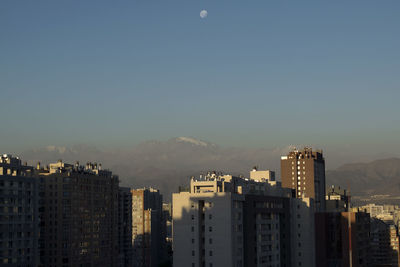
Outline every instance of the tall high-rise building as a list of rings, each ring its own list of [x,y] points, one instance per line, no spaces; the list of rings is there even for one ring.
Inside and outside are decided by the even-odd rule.
[[[132,258],[132,252],[133,254],[132,245],[132,195],[130,191],[132,189],[125,187],[119,187],[118,202],[118,237],[119,261],[118,267],[129,267],[133,265]]]
[[[118,176],[114,175],[110,171],[102,169],[101,165],[89,163],[85,166],[67,164],[60,161],[49,165],[49,168],[37,170],[43,186],[43,193],[44,207],[41,224],[44,229],[41,234],[43,247],[41,253],[42,266],[116,266],[118,261]]]
[[[175,267],[192,266],[198,267],[221,266],[247,267],[258,266],[315,266],[314,252],[314,223],[312,200],[308,198],[308,203],[301,199],[292,198],[293,193],[291,189],[285,189],[281,187],[280,182],[275,181],[271,172],[267,171],[258,171],[254,169],[250,174],[251,179],[213,173],[208,174],[197,179],[191,178],[189,192],[182,192],[173,194],[173,263]]]
[[[310,148],[307,147],[302,150],[294,150],[288,153],[288,155],[281,157],[281,171],[282,187],[294,189],[296,193],[296,197],[300,198],[304,197],[309,198],[313,198],[315,201],[315,207],[316,211],[325,211],[325,162],[322,151],[314,151]]]
[[[33,167],[22,165],[21,160],[17,157],[5,154],[0,156],[0,266],[16,266],[35,267],[39,265],[39,213],[39,205],[38,184],[39,180],[35,177]]]
[[[132,231],[133,253],[133,267],[157,267],[164,260],[163,255],[165,255],[164,251],[166,247],[165,245],[166,241],[165,237],[166,229],[165,220],[163,220],[162,201],[162,196],[158,190],[151,188],[146,188],[142,189],[131,189],[132,199]]]

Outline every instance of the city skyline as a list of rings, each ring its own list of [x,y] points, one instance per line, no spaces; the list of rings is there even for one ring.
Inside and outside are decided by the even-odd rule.
[[[399,37],[396,33],[400,22],[398,1],[387,1],[383,4],[373,1],[346,3],[322,3],[315,1],[285,3],[269,1],[255,1],[251,4],[233,1],[209,1],[195,2],[179,1],[149,2],[131,1],[117,4],[100,1],[53,3],[43,1],[27,2],[1,1],[0,32],[7,37],[0,43],[1,53],[0,73],[2,98],[0,112],[4,114],[0,145],[1,151],[21,151],[50,145],[63,146],[81,144],[110,148],[122,148],[136,145],[147,140],[166,140],[175,136],[191,136],[229,147],[283,147],[293,144],[317,145],[326,151],[356,150],[360,156],[368,151],[398,155],[400,133],[397,100],[400,96],[399,81],[396,74],[399,67]],[[205,8],[209,15],[202,20],[198,13]]]
[[[321,1],[312,0],[294,1],[181,0],[159,1],[132,0],[113,2],[101,0],[37,1],[2,0],[0,4],[0,111],[2,117],[0,135],[0,266],[51,267],[93,266],[122,267],[266,267],[359,267],[400,266],[400,75],[400,2],[395,0]]]

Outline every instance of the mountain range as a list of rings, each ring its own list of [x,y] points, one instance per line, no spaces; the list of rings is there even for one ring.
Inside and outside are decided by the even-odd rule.
[[[107,168],[119,175],[122,186],[136,187],[154,187],[160,189],[167,200],[169,200],[172,192],[176,192],[179,186],[187,186],[190,177],[214,170],[227,172],[233,174],[241,174],[247,176],[252,166],[258,166],[262,169],[276,170],[279,178],[280,156],[285,154],[292,148],[288,147],[280,148],[253,148],[221,147],[215,144],[190,137],[178,137],[163,141],[147,141],[131,148],[115,150],[101,150],[93,146],[81,145],[66,147],[49,146],[24,152],[19,156],[33,166],[39,161],[45,164],[61,159],[68,162],[80,161],[82,165],[88,161],[101,163]],[[394,196],[400,195],[400,158],[390,158],[364,163],[358,163],[346,164],[336,169],[326,171],[327,185],[335,184],[345,188],[349,188],[353,196],[365,196],[383,194]]]

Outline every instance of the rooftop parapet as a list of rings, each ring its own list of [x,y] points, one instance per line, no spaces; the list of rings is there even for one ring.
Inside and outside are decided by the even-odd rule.
[[[41,169],[39,170],[39,174],[43,175],[60,174],[64,173],[73,174],[71,173],[88,174],[109,177],[113,176],[111,171],[103,169],[101,164],[93,163],[89,162],[84,166],[79,164],[79,160],[74,164],[72,164],[66,163],[61,160],[57,160],[59,161],[55,163],[50,163],[48,169]]]
[[[280,182],[276,181],[273,172],[269,171],[259,171],[256,176],[253,170],[250,174],[251,178],[247,178],[226,174],[214,172],[210,172],[205,175],[200,175],[199,178],[192,177],[190,183],[190,193],[218,193],[223,192],[227,193],[246,194],[273,195],[291,194],[290,190],[283,189]]]

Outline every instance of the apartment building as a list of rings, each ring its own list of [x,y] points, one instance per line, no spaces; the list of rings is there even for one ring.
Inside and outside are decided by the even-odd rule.
[[[39,226],[39,203],[38,184],[39,180],[35,177],[33,168],[21,163],[20,158],[5,154],[0,156],[0,266],[14,266],[35,267],[39,265],[39,235],[40,231]]]
[[[345,267],[349,266],[356,267],[364,267],[371,266],[370,235],[370,218],[368,213],[360,212],[323,212],[315,214],[316,236],[316,260],[317,266],[324,266],[331,267],[338,266]]]
[[[43,266],[117,266],[118,260],[118,176],[113,175],[111,171],[103,170],[101,164],[89,163],[81,167],[78,162],[73,165],[59,161],[50,165],[46,169],[39,168],[37,172],[42,182],[43,188],[43,199],[42,228],[46,230],[41,233],[42,244],[41,257]]]
[[[310,148],[306,147],[302,150],[293,149],[286,155],[281,157],[281,172],[282,186],[286,188],[290,188],[296,191],[296,197],[301,198],[311,198],[315,200],[315,208],[317,212],[325,211],[325,160],[322,151],[314,151]]]
[[[371,239],[370,245],[371,249],[371,266],[388,266],[395,267],[399,266],[399,237],[397,227],[393,225],[388,224],[381,220],[376,218],[371,218],[371,229],[370,233]]]
[[[244,178],[220,174],[213,172],[190,180],[190,191],[173,194],[173,239],[174,267],[187,266],[201,267],[224,266],[288,266],[316,266],[312,256],[310,261],[306,257],[314,253],[313,216],[306,219],[307,213],[296,213],[297,220],[291,220],[293,207],[303,211],[303,199],[293,199],[293,190],[282,188],[280,182],[275,181],[274,176],[270,171],[260,171],[253,169],[250,174],[250,178]],[[303,231],[307,229],[308,233],[297,237],[298,231],[293,232],[297,234],[292,236],[292,232],[295,227],[292,222]],[[302,258],[294,264],[292,252]],[[313,207],[309,207],[309,202],[306,209],[311,211],[313,215]],[[306,226],[305,222],[312,223]]]
[[[141,189],[131,189],[132,201],[132,231],[133,253],[133,266],[138,267],[157,267],[165,260],[166,240],[166,227],[165,220],[163,220],[162,197],[159,190],[151,188],[145,188]]]
[[[132,266],[133,262],[132,235],[132,198],[131,189],[126,187],[120,187],[118,197],[118,258],[118,267],[128,267]]]

